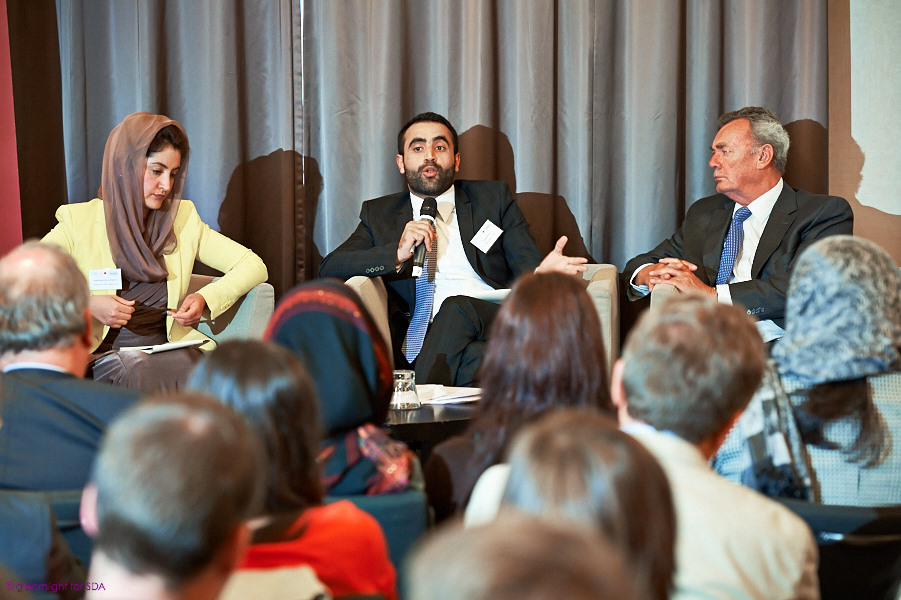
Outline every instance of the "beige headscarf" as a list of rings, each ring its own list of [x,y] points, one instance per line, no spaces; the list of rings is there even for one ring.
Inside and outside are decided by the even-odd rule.
[[[143,185],[147,151],[156,134],[166,126],[172,125],[180,129],[187,144],[187,136],[181,124],[162,115],[155,115],[145,112],[137,112],[126,117],[110,134],[104,151],[100,195],[104,203],[107,233],[116,266],[122,269],[125,278],[134,282],[164,281],[168,275],[162,255],[173,252],[177,242],[174,232],[174,220],[183,191],[188,161],[188,148],[184,150],[179,171],[168,197],[159,210],[151,210],[145,220]]]

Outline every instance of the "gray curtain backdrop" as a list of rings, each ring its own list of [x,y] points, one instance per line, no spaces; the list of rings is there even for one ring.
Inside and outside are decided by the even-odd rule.
[[[241,0],[91,1],[57,0],[63,85],[63,115],[69,202],[83,201],[96,195],[105,135],[127,114],[136,110],[161,111],[185,123],[193,148],[185,197],[196,201],[205,220],[263,255],[279,293],[314,274],[319,258],[339,245],[355,227],[362,201],[403,188],[394,160],[397,130],[412,115],[429,109],[446,115],[460,132],[461,178],[506,180],[519,199],[542,250],[548,251],[559,234],[570,235],[570,252],[619,265],[674,232],[691,201],[714,192],[707,161],[719,113],[753,103],[771,107],[794,133],[788,184],[825,191],[825,160],[795,175],[795,153],[825,155],[827,117],[826,0],[407,0]]]

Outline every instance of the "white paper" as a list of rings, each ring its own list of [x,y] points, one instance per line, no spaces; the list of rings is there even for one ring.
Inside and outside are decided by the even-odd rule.
[[[186,347],[197,346],[204,344],[208,340],[192,340],[186,341],[170,342],[162,344],[146,346],[120,347],[119,352],[128,351],[140,351],[149,354],[168,351]]]
[[[123,288],[121,268],[109,268],[107,269],[101,269],[89,270],[89,278],[88,276],[89,287],[90,291],[110,290],[119,290]]]
[[[417,393],[422,404],[430,404],[435,405],[471,402],[479,400],[482,389],[475,387],[457,387],[445,386],[438,384],[417,384]]]
[[[500,236],[504,231],[489,220],[486,220],[479,230],[472,239],[471,243],[484,253],[488,252],[493,244]]]

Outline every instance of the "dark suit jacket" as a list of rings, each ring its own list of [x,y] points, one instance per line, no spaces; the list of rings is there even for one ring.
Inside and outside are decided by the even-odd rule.
[[[484,281],[496,289],[510,287],[517,276],[535,269],[542,259],[525,219],[504,182],[457,180],[455,184],[455,208],[465,253],[471,266]],[[415,305],[415,280],[412,276],[412,261],[407,261],[400,273],[395,272],[397,245],[404,227],[414,217],[408,191],[363,202],[360,214],[360,224],[350,237],[323,260],[318,275],[344,280],[357,275],[382,277],[388,289],[390,319],[394,348],[400,348]],[[502,233],[486,254],[469,242],[487,219],[502,229]]]
[[[92,463],[102,436],[108,424],[124,409],[135,403],[140,397],[139,392],[79,378],[61,372],[39,369],[18,369],[0,375],[0,414],[4,423],[0,429],[0,488],[32,490],[57,490],[83,487],[88,480]]]
[[[785,185],[772,210],[759,243],[752,265],[752,281],[729,284],[733,302],[744,306],[749,314],[760,320],[773,320],[779,327],[784,327],[785,298],[793,262],[803,249],[818,239],[831,235],[852,234],[853,214],[847,201],[840,197],[811,194]],[[662,257],[677,257],[696,264],[699,268],[695,273],[706,285],[714,286],[726,234],[731,223],[734,202],[724,195],[718,194],[697,201],[690,207],[682,225],[676,233],[648,253],[635,257],[626,264],[624,273],[628,278],[642,264],[655,263]]]

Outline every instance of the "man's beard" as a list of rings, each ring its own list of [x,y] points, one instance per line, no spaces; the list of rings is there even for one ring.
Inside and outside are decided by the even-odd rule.
[[[435,197],[443,193],[450,188],[454,181],[455,172],[452,168],[448,169],[444,169],[435,163],[431,162],[426,162],[417,171],[405,170],[404,176],[411,191],[420,196],[425,197],[429,196]],[[433,179],[429,180],[424,177],[422,171],[427,167],[434,167],[437,171],[437,176]]]

